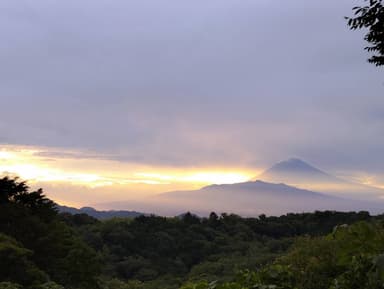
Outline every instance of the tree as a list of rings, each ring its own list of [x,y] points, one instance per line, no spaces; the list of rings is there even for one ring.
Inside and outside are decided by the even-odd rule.
[[[12,179],[6,176],[0,179],[0,204],[10,203],[11,202],[15,202],[16,200],[16,196],[20,195],[20,194],[28,192],[28,187],[25,182],[19,182],[16,178]]]
[[[0,282],[0,289],[22,289],[21,285],[15,283],[7,282]]]
[[[29,286],[33,284],[45,282],[48,280],[48,276],[42,271],[32,262],[31,257],[34,253],[32,251],[22,246],[21,244],[11,237],[4,234],[0,233],[0,281],[15,282],[24,285]],[[10,283],[0,283],[0,288],[17,288],[16,285],[10,285]]]
[[[40,189],[31,192],[25,181],[20,181],[16,178],[2,177],[4,178],[0,178],[0,205],[14,204],[25,208],[38,215],[43,218],[48,219],[52,218],[57,213],[56,204],[45,196],[42,189]]]
[[[77,232],[59,218],[55,203],[44,195],[42,190],[30,191],[26,183],[15,178],[4,177],[0,179],[0,281],[16,281],[19,285],[32,285],[32,276],[36,279],[39,272],[45,272],[49,278],[40,278],[36,284],[44,287],[34,287],[34,289],[60,288],[61,285],[72,288],[98,288],[97,279],[100,274],[101,266],[99,255],[81,239]],[[9,235],[8,239],[3,236]],[[58,282],[56,284],[48,281]]]
[[[384,8],[382,0],[363,0],[369,4],[362,6],[358,6],[353,8],[354,12],[354,18],[346,17],[350,29],[355,30],[365,28],[369,29],[364,38],[370,45],[370,46],[365,47],[365,50],[374,54],[367,61],[378,66],[384,65]]]

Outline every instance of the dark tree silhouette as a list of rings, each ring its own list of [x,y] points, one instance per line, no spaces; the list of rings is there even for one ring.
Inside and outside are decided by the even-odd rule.
[[[37,212],[42,216],[49,218],[57,213],[56,204],[45,196],[42,189],[39,189],[35,191],[30,191],[28,186],[25,181],[18,181],[18,178],[2,177],[4,178],[0,178],[0,205],[9,204],[11,203],[17,205],[27,208],[35,212]]]
[[[25,182],[19,182],[16,178],[12,179],[8,177],[4,177],[0,179],[0,204],[15,202],[18,195],[23,194],[28,192],[28,187]]]
[[[367,61],[376,65],[376,66],[380,66],[384,65],[384,8],[382,0],[363,0],[368,3],[364,6],[358,6],[353,8],[354,13],[354,17],[346,17],[350,29],[354,30],[366,28],[368,31],[364,38],[370,45],[364,48],[369,52],[374,53]]]

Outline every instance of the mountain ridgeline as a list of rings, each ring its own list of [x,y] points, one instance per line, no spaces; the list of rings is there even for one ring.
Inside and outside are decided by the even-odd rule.
[[[97,219],[104,220],[102,219],[119,218],[133,218],[145,215],[145,213],[135,212],[137,211],[117,210],[108,210],[104,211],[100,210],[97,210],[91,207],[83,207],[79,209],[72,207],[57,205],[57,208],[60,213],[69,213],[74,215],[77,214],[86,214]]]
[[[178,215],[186,211],[190,211],[198,215],[207,216],[211,211],[222,212],[231,212],[245,216],[256,216],[260,214],[279,215],[294,212],[312,212],[316,210],[326,210],[353,211],[366,210],[374,214],[380,214],[384,205],[384,200],[379,197],[384,196],[384,190],[341,179],[314,167],[299,159],[290,159],[276,164],[252,180],[244,183],[213,185],[207,186],[197,190],[192,190],[168,192],[149,198],[144,202],[123,202],[104,204],[100,206],[112,207],[121,209],[128,208],[134,208],[141,211],[170,216]]]
[[[297,158],[291,158],[291,159],[277,163],[270,168],[265,171],[260,175],[254,178],[255,181],[259,179],[267,181],[274,181],[285,182],[290,183],[299,179],[304,180],[308,179],[313,180],[324,181],[328,182],[338,180],[337,178],[330,175],[331,174],[326,173],[319,169],[314,167],[307,163]]]
[[[313,166],[297,158],[293,158],[288,160],[277,163],[267,170],[253,179],[256,180],[262,180],[274,183],[284,183],[288,185],[298,187],[304,189],[315,191],[350,199],[378,201],[380,196],[384,196],[384,191],[378,188],[362,184],[336,177]]]
[[[329,195],[301,189],[283,184],[277,184],[258,181],[224,185],[214,185],[206,187],[196,191],[179,191],[162,194],[158,199],[163,203],[176,205],[187,204],[188,206],[181,209],[186,210],[189,208],[198,208],[198,210],[192,209],[195,213],[205,215],[211,211],[228,212],[236,212],[246,216],[256,216],[263,213],[271,215],[279,215],[291,212],[311,212],[317,210],[329,210],[352,211],[365,209],[376,213],[380,212],[380,208],[377,204],[373,203],[345,199]]]
[[[207,212],[213,210],[225,212],[229,211],[248,216],[254,216],[261,213],[276,215],[285,214],[291,212],[310,212],[316,210],[327,210],[327,209],[344,211],[367,210],[373,213],[381,213],[384,203],[379,197],[384,195],[383,190],[343,180],[320,170],[297,158],[293,158],[276,164],[251,181],[237,184],[219,185],[208,186],[196,191],[184,191],[165,193],[160,196],[169,203],[193,204],[193,208],[200,208],[201,212]]]

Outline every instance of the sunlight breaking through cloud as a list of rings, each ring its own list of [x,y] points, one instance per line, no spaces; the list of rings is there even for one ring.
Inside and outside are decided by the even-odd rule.
[[[196,188],[214,183],[223,184],[246,181],[253,176],[253,171],[241,170],[225,168],[221,169],[213,168],[183,168],[149,167],[139,164],[109,160],[95,154],[91,154],[62,150],[59,154],[57,149],[33,147],[3,145],[0,149],[0,174],[18,176],[32,184],[36,183],[69,184],[76,186],[83,186],[93,189],[104,187],[107,191],[119,188],[123,191],[126,187],[132,190],[141,191],[144,186],[148,193],[157,193],[161,190],[167,190],[175,187]]]

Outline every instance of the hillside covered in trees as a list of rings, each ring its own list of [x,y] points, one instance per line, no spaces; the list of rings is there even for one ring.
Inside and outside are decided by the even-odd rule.
[[[261,215],[257,218],[242,218],[236,215],[211,213],[208,218],[200,218],[189,213],[180,217],[168,218],[157,216],[142,216],[135,218],[114,218],[101,221],[85,214],[58,213],[56,204],[45,196],[42,190],[31,191],[25,182],[5,177],[0,180],[0,288],[55,289],[65,288],[72,289],[132,289],[168,288],[199,289],[275,288],[320,289],[383,288],[384,280],[384,231],[383,216],[371,216],[366,212],[337,212],[331,211],[284,215],[279,217]]]

